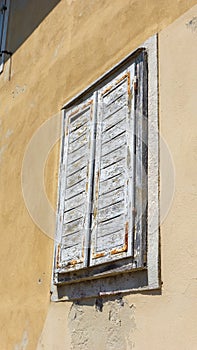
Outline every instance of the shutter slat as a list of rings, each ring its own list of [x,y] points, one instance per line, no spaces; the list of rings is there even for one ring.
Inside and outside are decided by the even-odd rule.
[[[104,194],[99,196],[98,204],[98,208],[101,209],[110,205],[114,203],[116,203],[123,200],[124,198],[124,187],[123,187],[116,189],[109,193]]]
[[[85,168],[85,163],[84,165],[83,163],[84,167],[78,171],[74,174],[68,177],[67,178],[67,187],[70,187],[75,185],[84,179],[85,179],[87,171],[86,166]]]
[[[111,156],[109,158],[108,153],[106,156],[102,156],[101,163],[101,168],[104,168],[108,166],[113,163],[120,161],[123,159],[124,159],[124,155],[126,151],[126,145],[124,145],[119,148],[111,152]]]
[[[112,139],[110,142],[103,144],[102,151],[102,156],[106,154],[108,154],[121,147],[125,144],[126,144],[126,140],[125,133],[123,130],[122,134],[117,137]]]
[[[65,208],[64,206],[65,212],[69,211],[69,210],[74,208],[85,203],[85,201],[86,195],[84,190],[83,192],[79,193],[75,196],[73,198],[73,196],[65,201]]]
[[[124,202],[122,201],[117,203],[116,203],[109,206],[103,209],[100,209],[98,212],[98,222],[106,221],[114,217],[115,216],[120,215],[124,213]]]
[[[124,186],[125,182],[124,176],[121,174],[117,175],[114,178],[106,180],[107,181],[100,182],[99,193],[99,195],[107,194],[108,193],[115,190],[116,189],[120,187]]]
[[[97,235],[99,238],[99,236],[103,237],[107,235],[117,231],[117,230],[121,230],[124,224],[124,215],[122,215],[118,217],[113,219],[106,222],[100,223],[97,228]]]
[[[96,154],[95,184],[94,199],[94,211],[92,227],[91,265],[99,264],[105,262],[122,258],[132,256],[133,252],[132,222],[131,218],[132,214],[132,197],[129,187],[133,181],[131,167],[131,162],[134,156],[133,149],[134,140],[132,137],[134,125],[134,115],[130,112],[133,111],[130,104],[134,104],[134,98],[130,92],[132,88],[130,84],[134,77],[135,63],[132,66],[115,78],[108,84],[99,91],[99,103]]]

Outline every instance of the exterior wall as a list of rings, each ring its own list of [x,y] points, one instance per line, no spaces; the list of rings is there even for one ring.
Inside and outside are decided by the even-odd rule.
[[[196,280],[195,269],[197,261],[195,250],[196,239],[195,235],[196,219],[195,215],[196,181],[196,168],[195,163],[196,153],[195,124],[197,73],[196,63],[197,51],[197,8],[196,1],[160,0],[126,1],[83,1],[61,0],[50,12],[21,44],[14,43],[10,31],[8,38],[8,50],[18,47],[11,58],[6,62],[4,71],[0,78],[0,122],[1,140],[0,155],[1,177],[1,249],[0,262],[1,266],[0,313],[0,338],[1,348],[6,350],[75,349],[141,349],[195,350],[197,342],[196,329]],[[22,195],[21,180],[22,164],[26,150],[31,138],[44,122],[53,116],[57,116],[57,124],[61,108],[65,102],[84,88],[157,31],[159,34],[159,66],[160,132],[171,152],[175,173],[175,191],[172,205],[161,227],[161,275],[163,283],[162,292],[128,295],[123,298],[105,299],[102,307],[95,306],[95,300],[82,301],[77,304],[66,303],[50,303],[50,286],[53,251],[53,238],[40,230],[29,214]],[[57,142],[48,156],[44,173],[46,193],[55,209],[56,199],[59,148]],[[165,151],[161,148],[161,208],[166,214],[168,189],[172,182],[171,174],[166,164]],[[33,155],[35,163],[29,164],[29,177],[34,171],[35,179],[40,176],[35,164],[44,149],[47,154],[52,129],[48,129]],[[53,221],[44,209],[40,191],[31,191],[32,201],[43,218],[43,222],[52,227]],[[11,29],[17,32],[17,16],[11,15]],[[15,10],[19,9],[22,2],[18,0],[15,3]],[[29,11],[22,16],[30,16]]]

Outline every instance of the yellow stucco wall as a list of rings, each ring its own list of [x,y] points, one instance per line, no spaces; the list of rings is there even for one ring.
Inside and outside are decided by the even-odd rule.
[[[55,7],[14,53],[11,60],[7,61],[3,73],[0,77],[0,131],[1,135],[0,154],[1,213],[0,258],[1,273],[0,304],[0,349],[5,350],[15,350],[112,349],[116,347],[122,349],[195,350],[197,346],[196,325],[196,270],[197,259],[195,251],[196,241],[196,212],[195,208],[196,188],[196,141],[195,130],[196,124],[197,44],[197,6],[195,0],[146,0],[82,1],[62,0]],[[103,312],[96,311],[92,301],[71,306],[71,303],[50,303],[50,282],[52,265],[53,241],[37,227],[28,212],[23,199],[21,185],[21,175],[22,163],[27,146],[32,136],[46,120],[59,113],[63,104],[156,32],[159,32],[159,70],[160,130],[171,152],[175,171],[175,193],[171,208],[161,228],[161,272],[163,284],[162,293],[153,295],[143,294],[131,295],[124,298],[124,306],[118,301],[105,300]],[[56,200],[58,162],[58,145],[56,145],[47,159],[45,173],[45,186],[49,198],[55,208]],[[42,201],[39,193],[31,193],[38,211],[42,212]],[[161,154],[161,168],[165,177],[165,155]],[[30,173],[36,171],[32,162],[29,169]],[[47,137],[39,146],[44,148],[47,143]],[[47,213],[43,213],[44,221],[48,221]],[[14,29],[14,16],[11,25]],[[9,32],[8,43],[11,41]]]

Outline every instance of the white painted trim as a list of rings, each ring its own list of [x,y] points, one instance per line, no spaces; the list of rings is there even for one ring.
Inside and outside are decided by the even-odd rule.
[[[157,34],[146,41],[143,46],[147,49],[148,55],[148,216],[148,230],[147,234],[148,238],[148,249],[147,253],[148,273],[148,285],[150,289],[160,287],[159,264],[159,130],[158,107],[158,63]]]

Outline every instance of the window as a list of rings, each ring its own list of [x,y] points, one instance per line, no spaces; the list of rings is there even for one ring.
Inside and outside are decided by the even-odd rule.
[[[118,65],[64,107],[62,125],[62,141],[59,182],[59,194],[55,251],[53,283],[56,287],[56,296],[53,300],[62,298],[75,299],[85,296],[95,296],[147,288],[158,288],[159,284],[158,267],[158,152],[157,97],[157,60],[156,37],[153,37]]]
[[[0,0],[0,74],[3,70],[3,66],[5,57],[6,45],[6,37],[8,21],[9,7],[10,1],[8,0]]]

